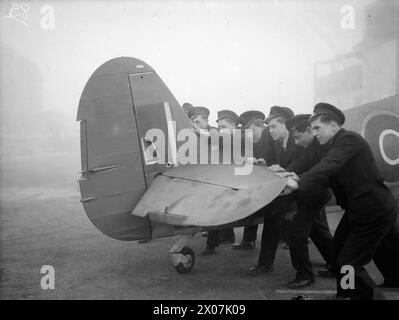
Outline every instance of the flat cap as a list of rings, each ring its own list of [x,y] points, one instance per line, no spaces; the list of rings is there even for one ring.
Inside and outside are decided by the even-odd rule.
[[[341,110],[334,106],[330,104],[322,102],[316,104],[313,111],[313,116],[312,114],[309,120],[311,120],[320,115],[326,115],[332,118],[337,121],[340,125],[343,125],[345,121],[345,116],[343,112]]]
[[[224,118],[227,118],[231,120],[235,123],[239,122],[238,121],[238,116],[234,111],[228,110],[222,110],[217,112],[217,120],[215,121],[218,121]]]
[[[289,108],[288,107],[272,106],[270,110],[269,114],[266,120],[266,122],[268,122],[273,119],[278,117],[282,117],[283,118],[288,119],[294,116],[294,112]]]
[[[191,120],[198,116],[198,115],[203,114],[207,117],[209,117],[210,111],[206,107],[198,106],[196,107],[194,107],[190,110],[189,111],[188,115]]]
[[[243,113],[239,116],[239,124],[240,124],[245,128],[246,128],[253,124],[256,120],[261,120],[262,122],[265,118],[265,114],[263,112],[255,110],[250,110],[252,111],[247,111]]]
[[[292,130],[295,127],[300,124],[305,124],[305,123],[309,126],[310,126],[309,119],[311,115],[312,114],[298,114],[293,117],[289,118],[286,122],[286,126],[288,130]]]

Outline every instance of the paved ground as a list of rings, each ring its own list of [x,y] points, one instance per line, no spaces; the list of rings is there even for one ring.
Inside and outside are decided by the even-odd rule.
[[[197,262],[191,273],[183,275],[177,273],[171,264],[168,252],[177,238],[156,239],[145,244],[113,240],[104,235],[95,228],[86,216],[81,204],[77,183],[79,164],[76,156],[70,162],[62,164],[58,161],[53,161],[44,168],[39,165],[40,161],[36,159],[37,166],[25,180],[17,171],[22,172],[27,169],[24,160],[2,159],[2,180],[0,192],[1,214],[1,270],[0,299],[290,299],[296,292],[286,291],[285,285],[293,279],[294,272],[291,266],[288,250],[279,249],[274,273],[255,277],[246,276],[247,267],[256,264],[259,249],[247,251],[233,251],[230,245],[221,245],[214,256],[202,257],[200,253],[204,246],[205,239],[198,235],[191,240],[190,246],[196,253]],[[325,294],[334,290],[334,280],[317,278],[316,283],[308,290],[316,290],[310,296],[314,299],[325,299]],[[40,270],[43,265],[52,265],[55,269],[55,290],[42,290],[40,284],[41,277]],[[322,269],[323,260],[312,244],[311,255],[316,269]],[[331,228],[335,229],[341,213],[328,214]],[[371,264],[370,269],[377,282],[383,281],[379,273]],[[241,240],[242,228],[236,230],[236,236]],[[52,179],[43,181],[43,174]],[[57,159],[66,155],[53,155]]]

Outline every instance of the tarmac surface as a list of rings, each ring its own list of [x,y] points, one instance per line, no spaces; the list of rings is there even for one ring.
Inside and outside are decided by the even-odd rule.
[[[189,274],[178,274],[172,266],[169,251],[178,237],[155,239],[143,244],[113,240],[97,230],[87,217],[82,206],[77,182],[79,167],[78,155],[74,155],[71,161],[64,161],[66,154],[52,155],[51,161],[47,158],[30,159],[30,166],[26,167],[26,159],[1,159],[2,171],[0,195],[1,257],[0,299],[192,299],[288,300],[302,292],[313,299],[324,299],[335,292],[335,280],[316,277],[316,283],[303,291],[288,290],[287,283],[293,280],[295,274],[290,262],[289,251],[279,248],[273,273],[253,277],[246,274],[248,268],[256,264],[260,245],[258,241],[256,250],[232,250],[232,244],[223,244],[218,247],[215,255],[205,257],[200,255],[206,240],[198,233],[188,244],[196,254],[196,264]],[[55,289],[41,289],[41,267],[49,264],[55,269]],[[310,248],[315,270],[323,270],[324,262],[312,243]],[[328,216],[331,229],[335,229],[343,212],[331,212]],[[378,284],[384,279],[372,263],[367,267]],[[242,240],[242,227],[235,230],[237,240]],[[260,238],[262,228],[258,229],[258,239]],[[23,175],[30,168],[31,174]],[[396,299],[398,294],[390,297]]]

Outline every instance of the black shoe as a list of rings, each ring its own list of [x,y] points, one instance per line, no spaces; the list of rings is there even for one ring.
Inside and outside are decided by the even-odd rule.
[[[345,297],[337,295],[332,295],[334,296],[328,296],[326,300],[352,300],[348,297]]]
[[[248,275],[255,275],[269,273],[274,271],[273,266],[264,266],[256,265],[258,266],[251,267],[247,272]]]
[[[230,244],[235,242],[235,237],[232,237],[228,238],[222,238],[220,239],[220,243],[226,243]]]
[[[237,243],[233,245],[233,249],[241,250],[242,249],[255,249],[256,245],[255,246],[255,242],[249,241],[242,241],[239,243]]]
[[[210,247],[206,247],[202,252],[201,254],[202,256],[206,256],[210,255],[215,254],[215,248]]]
[[[313,284],[314,282],[314,280],[296,280],[294,281],[289,283],[288,286],[289,288],[294,289],[302,289],[307,287]]]
[[[384,283],[383,283],[377,287],[381,288],[399,288],[399,284],[398,283],[388,282],[384,281]]]
[[[208,232],[205,231],[201,233],[202,237],[208,237]]]
[[[324,270],[318,271],[317,275],[321,277],[328,278],[336,278],[336,274],[333,270],[329,269],[330,270]]]
[[[311,300],[311,298],[310,297],[303,294],[301,294],[297,296],[290,298],[293,300]]]
[[[152,240],[150,239],[140,239],[142,240],[138,240],[139,245],[140,244],[143,244],[148,242]]]

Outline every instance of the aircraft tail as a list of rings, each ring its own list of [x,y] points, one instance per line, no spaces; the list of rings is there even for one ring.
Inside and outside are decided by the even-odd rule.
[[[80,122],[81,134],[81,159],[82,175],[79,181],[82,201],[86,213],[95,226],[110,237],[121,240],[136,240],[151,237],[151,223],[147,217],[137,217],[130,214],[150,184],[154,176],[165,169],[165,164],[159,163],[156,152],[148,153],[154,142],[146,138],[147,128],[157,128],[170,135],[171,131],[192,126],[177,101],[153,69],[141,60],[125,57],[110,60],[98,68],[89,79],[81,96],[77,118]],[[166,119],[175,121],[176,127],[172,128]],[[170,148],[166,149],[166,157],[170,159]]]

